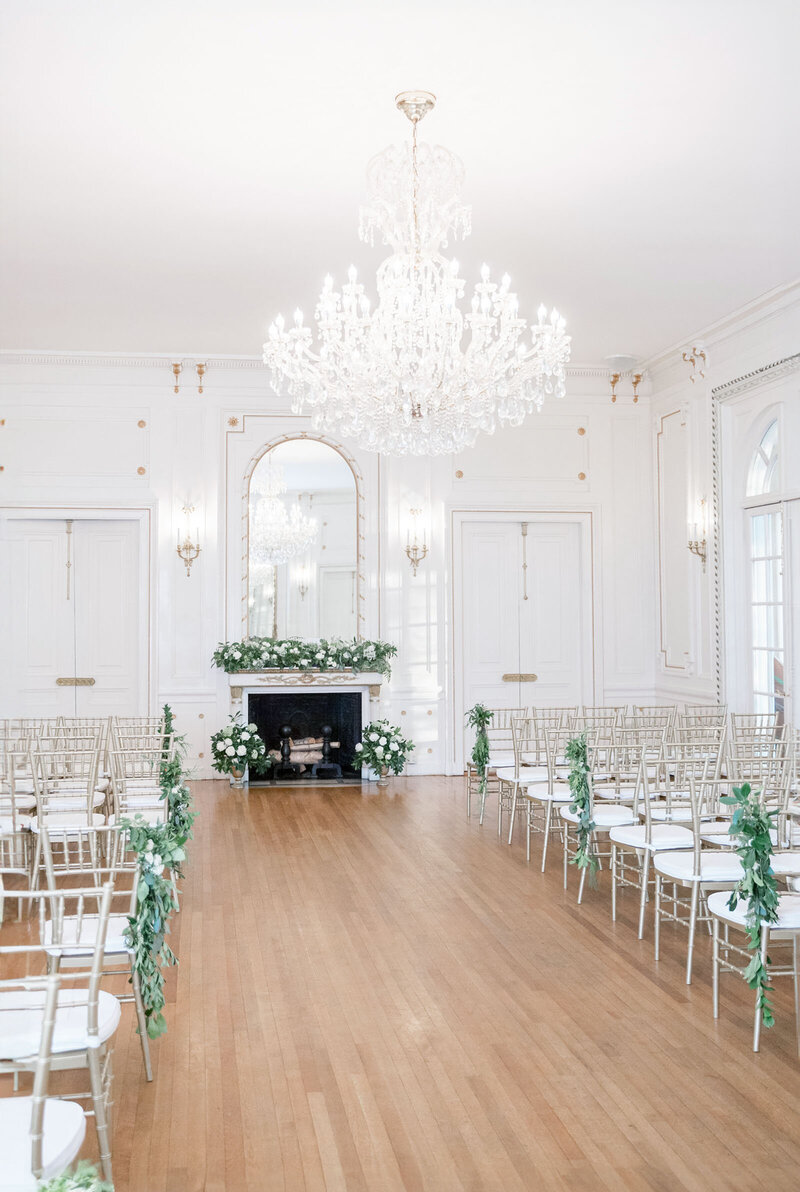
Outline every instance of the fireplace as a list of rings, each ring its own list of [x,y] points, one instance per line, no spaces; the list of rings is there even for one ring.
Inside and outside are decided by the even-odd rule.
[[[355,745],[361,739],[362,719],[362,695],[357,691],[317,690],[250,691],[248,701],[248,720],[256,724],[268,751],[280,751],[282,743],[281,731],[284,726],[291,728],[291,737],[296,742],[311,739],[322,743],[323,729],[329,727],[331,740],[330,763],[341,770],[341,779],[361,779],[360,771],[354,769]],[[296,780],[307,781],[312,777],[311,767],[300,760],[302,767],[294,771],[283,767],[278,771],[280,782]],[[328,780],[332,775],[329,767],[321,772]]]

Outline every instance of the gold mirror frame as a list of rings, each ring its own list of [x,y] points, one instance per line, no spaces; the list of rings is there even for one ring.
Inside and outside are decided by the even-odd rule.
[[[323,435],[316,435],[305,432],[297,432],[277,436],[258,449],[248,462],[243,478],[242,509],[242,638],[249,637],[249,523],[250,487],[253,474],[259,462],[271,451],[280,445],[290,441],[307,440],[321,443],[335,450],[349,467],[354,479],[356,498],[357,536],[356,584],[356,635],[359,640],[363,638],[366,621],[365,606],[366,600],[364,566],[365,520],[363,497],[364,485],[362,474],[355,460],[341,444]]]

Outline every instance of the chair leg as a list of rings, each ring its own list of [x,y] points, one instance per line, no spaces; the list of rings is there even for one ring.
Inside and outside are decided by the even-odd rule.
[[[586,875],[587,870],[585,866],[581,871],[578,896],[577,901],[579,905],[582,901]]]
[[[720,940],[719,939],[719,920],[714,917],[713,924],[712,965],[712,993],[713,1015],[715,1019],[719,1019],[719,978],[720,974],[719,963]]]
[[[131,977],[142,1051],[147,1081],[149,1082],[153,1080],[146,1019],[142,998],[138,973],[132,961],[131,966]]]
[[[644,848],[640,869],[640,879],[641,883],[639,919],[638,930],[638,938],[642,939],[644,935],[644,931],[647,899],[649,876],[650,856],[650,849]]]
[[[753,1045],[753,1051],[758,1053],[760,1045],[761,1021],[762,1016],[758,1002],[758,992],[756,998]],[[762,923],[761,932],[760,949],[762,965],[766,966],[767,958],[769,931],[767,924]]]
[[[471,799],[472,789],[471,774],[468,768],[466,779],[466,813],[468,820],[471,816]]]
[[[91,1093],[94,1111],[99,1151],[104,1181],[112,1182],[112,1171],[110,1137],[110,1133],[106,1115],[106,1109],[100,1061],[100,1050],[96,1047],[89,1047],[87,1054]]]
[[[511,845],[513,836],[517,806],[517,787],[515,783],[514,788],[511,806],[510,821],[508,839],[508,844]]]
[[[698,912],[700,888],[699,882],[696,881],[692,883],[692,889],[690,909],[689,937],[686,972],[686,985],[691,984],[693,953]]]
[[[531,822],[532,804],[529,799],[527,803],[526,828],[526,859],[528,863],[530,863],[531,855]]]
[[[482,826],[484,821],[484,817],[488,784],[488,778],[484,776],[480,802],[479,826]]]
[[[569,826],[566,820],[563,824],[563,886],[565,891],[568,886],[568,854],[569,832]]]
[[[654,961],[659,961],[660,943],[661,898],[661,876],[657,871],[654,876]]]
[[[800,971],[798,968],[798,938],[796,934],[793,937],[793,979],[795,1011],[795,1021],[796,1037],[798,1056],[800,1056]]]
[[[551,826],[553,800],[548,798],[546,808],[543,847],[543,851],[541,871],[545,872],[548,843]]]
[[[612,922],[616,922],[617,912],[617,848],[616,844],[612,843],[611,858],[611,872],[612,894]]]
[[[503,799],[503,783],[497,778],[498,802],[498,837],[502,837],[502,821]]]

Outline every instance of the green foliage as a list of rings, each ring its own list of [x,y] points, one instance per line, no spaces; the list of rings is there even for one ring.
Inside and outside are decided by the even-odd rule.
[[[237,712],[225,727],[214,734],[211,739],[213,769],[221,773],[231,773],[235,770],[242,772],[248,767],[254,772],[261,773],[270,768],[274,760],[267,752],[265,743],[259,735],[257,725],[253,723],[244,725],[241,721],[241,713]]]
[[[390,660],[397,654],[397,647],[384,641],[325,639],[306,641],[299,638],[279,639],[252,637],[239,642],[220,643],[212,656],[213,664],[229,673],[270,669],[331,670],[350,669],[357,672],[362,671],[383,673],[387,678],[391,675]]]
[[[137,854],[140,865],[136,914],[129,917],[125,933],[126,943],[133,952],[133,959],[139,978],[149,1037],[156,1038],[167,1030],[163,1012],[165,1003],[163,967],[177,964],[177,958],[167,942],[170,915],[177,909],[171,878],[165,876],[165,870],[176,877],[181,877],[181,865],[186,856],[183,844],[176,836],[171,824],[149,824],[139,815],[134,820],[122,819],[121,826],[128,831],[131,848]]]
[[[487,768],[490,752],[488,734],[488,727],[493,718],[493,712],[480,703],[476,703],[466,714],[466,724],[476,730],[476,734],[471,757],[472,762],[479,776],[479,793],[481,797],[485,794],[487,779]]]
[[[767,966],[761,960],[761,925],[777,922],[778,917],[779,891],[771,864],[772,848],[771,832],[778,809],[766,811],[760,797],[760,791],[753,791],[748,782],[739,787],[734,787],[732,795],[723,797],[721,801],[734,807],[728,834],[738,840],[737,854],[743,862],[744,871],[739,883],[729,899],[728,906],[734,910],[739,901],[747,901],[746,925],[748,948],[753,954],[744,976],[750,988],[757,991],[757,1006],[766,1027],[773,1026],[774,1020],[770,998],[772,993]]]
[[[398,776],[404,768],[408,755],[415,747],[413,742],[404,738],[400,729],[392,725],[386,720],[378,720],[368,724],[362,731],[362,741],[355,746],[356,756],[352,764],[357,770],[365,764],[379,774],[383,766]]]
[[[98,1169],[88,1161],[81,1161],[77,1166],[73,1174],[66,1173],[39,1184],[38,1192],[114,1192],[113,1185],[103,1181]]]
[[[160,773],[161,798],[167,802],[167,821],[163,824],[148,824],[141,816],[121,821],[121,826],[128,831],[130,849],[137,854],[140,867],[136,914],[129,917],[125,934],[139,978],[149,1037],[156,1038],[167,1030],[163,1012],[165,1003],[163,967],[177,964],[177,958],[166,941],[171,913],[178,908],[172,880],[183,878],[182,865],[186,858],[185,845],[191,837],[196,814],[183,770],[186,747],[185,738],[176,737],[174,754],[171,760],[162,762]],[[174,718],[169,704],[164,706],[165,736],[174,733]]]
[[[578,815],[577,832],[578,843],[576,853],[570,862],[580,869],[588,869],[590,885],[596,886],[596,871],[598,867],[598,860],[591,850],[591,837],[595,827],[591,813],[590,771],[586,735],[583,733],[567,741],[565,756],[570,768],[568,780],[572,797],[570,812]]]

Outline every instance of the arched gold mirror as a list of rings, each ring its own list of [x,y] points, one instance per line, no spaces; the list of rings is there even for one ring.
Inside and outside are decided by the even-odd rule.
[[[358,630],[358,494],[355,476],[346,459],[333,446],[308,438],[284,440],[265,452],[254,468],[250,480],[248,510],[248,631],[250,636],[315,638],[356,637]]]

